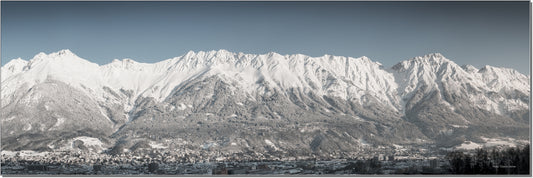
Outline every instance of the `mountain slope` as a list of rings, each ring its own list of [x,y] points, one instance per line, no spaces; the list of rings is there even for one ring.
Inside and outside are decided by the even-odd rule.
[[[2,67],[2,139],[14,140],[8,144],[3,143],[2,149],[47,149],[42,145],[62,145],[61,139],[72,139],[76,136],[94,137],[104,141],[111,149],[119,152],[143,140],[159,142],[173,148],[188,149],[215,149],[226,151],[290,152],[296,154],[327,154],[336,150],[355,153],[366,144],[382,145],[422,143],[436,143],[447,147],[456,145],[468,140],[478,140],[482,137],[508,137],[523,139],[527,138],[529,109],[529,77],[510,69],[486,66],[480,69],[470,66],[460,66],[438,53],[418,57],[401,62],[389,69],[384,69],[382,65],[365,57],[355,58],[326,55],[321,57],[311,57],[303,55],[283,55],[272,53],[259,55],[228,52],[224,50],[205,52],[189,52],[182,56],[151,64],[136,62],[130,59],[118,60],[101,66],[82,59],[67,49],[51,54],[40,53],[27,62],[21,59],[12,60]],[[69,138],[51,137],[38,138],[41,144],[34,144],[29,135],[45,135],[52,133],[65,135]],[[23,142],[17,139],[21,137],[29,138]],[[80,136],[80,130],[85,130]]]

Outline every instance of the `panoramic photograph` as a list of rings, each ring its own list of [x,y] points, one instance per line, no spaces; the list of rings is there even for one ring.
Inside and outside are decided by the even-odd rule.
[[[467,175],[531,176],[530,5],[530,1],[441,1],[290,1],[158,1],[1,1],[1,72],[0,76],[1,176],[299,176],[405,176],[428,175],[448,176]]]

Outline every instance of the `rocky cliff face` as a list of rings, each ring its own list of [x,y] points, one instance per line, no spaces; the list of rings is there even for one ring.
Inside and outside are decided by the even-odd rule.
[[[507,137],[519,140],[528,138],[529,122],[529,77],[510,69],[487,66],[480,69],[470,66],[459,66],[440,54],[430,54],[401,62],[389,69],[365,57],[356,58],[327,55],[315,58],[303,55],[282,55],[275,53],[259,55],[228,52],[224,50],[207,52],[190,52],[182,56],[151,64],[139,63],[130,59],[116,60],[109,64],[100,66],[80,58],[68,50],[50,54],[41,53],[28,61],[16,59],[2,67],[2,149],[11,150],[33,149],[37,150],[68,149],[67,145],[81,137],[99,139],[102,147],[119,152],[129,149],[136,149],[140,143],[149,143],[155,148],[172,149],[211,150],[247,153],[276,152],[295,155],[324,154],[335,152],[356,152],[365,147],[389,146],[393,144],[432,143],[445,147],[455,146],[467,141],[481,141],[485,138]]]

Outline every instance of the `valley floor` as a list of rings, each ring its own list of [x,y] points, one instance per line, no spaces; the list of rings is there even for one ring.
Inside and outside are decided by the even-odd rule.
[[[370,153],[360,157],[329,157],[307,156],[302,157],[280,156],[267,156],[270,158],[252,159],[247,159],[243,156],[229,159],[219,159],[222,157],[199,157],[187,154],[183,157],[176,157],[168,152],[162,152],[155,150],[114,155],[106,153],[100,153],[76,151],[46,152],[22,151],[2,151],[1,164],[1,172],[3,176],[38,175],[225,175],[236,174],[259,175],[287,175],[291,174],[304,175],[346,175],[369,174],[385,175],[404,174],[453,174],[464,169],[465,165],[471,169],[467,174],[476,174],[476,167],[482,163],[488,165],[482,170],[491,169],[490,174],[523,174],[522,167],[529,165],[528,153],[529,146],[517,149],[510,147],[492,148],[491,155],[487,156],[484,162],[479,162],[483,156],[479,157],[480,153],[489,153],[484,149],[446,151],[437,148],[421,149],[412,148],[405,152],[398,151],[391,155]],[[479,160],[465,164],[458,164],[458,160],[466,163],[464,159]],[[497,149],[499,153],[492,153]],[[466,159],[466,155],[473,155]],[[519,157],[522,159],[512,160]]]
[[[238,174],[261,175],[286,175],[290,174],[305,175],[324,175],[333,174],[337,175],[372,174],[448,174],[446,160],[397,160],[393,161],[367,160],[334,160],[322,161],[312,160],[290,161],[261,161],[239,162],[213,162],[191,163],[153,163],[131,164],[120,163],[116,164],[67,164],[63,163],[49,164],[44,164],[32,161],[14,162],[9,161],[2,163],[2,175],[110,175],[225,175]]]

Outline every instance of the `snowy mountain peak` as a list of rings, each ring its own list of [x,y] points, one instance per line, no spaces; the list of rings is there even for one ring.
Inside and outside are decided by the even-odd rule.
[[[1,71],[2,73],[2,78],[6,78],[14,74],[16,74],[23,71],[26,66],[27,66],[28,63],[29,62],[20,58],[17,58],[12,60],[3,66]]]
[[[504,71],[509,73],[513,73],[516,72],[512,69],[504,68],[498,68],[488,65],[483,66],[480,70],[479,68],[479,73],[496,72],[504,72]]]
[[[74,53],[73,53],[68,49],[65,49],[61,50],[55,53],[57,53],[57,55],[74,55]]]
[[[375,63],[381,66],[382,64],[381,63],[372,61],[371,59],[366,56],[362,56],[358,58],[355,58],[362,61],[363,61],[367,63],[372,62],[370,63]]]
[[[429,53],[431,54],[427,54],[426,56],[439,57],[443,58],[444,56],[440,53]]]
[[[24,67],[28,64],[28,61],[24,60],[20,58],[15,58],[17,59],[13,59],[6,64],[4,65],[3,69],[12,70],[15,68],[17,68],[18,70],[18,68],[22,69]]]
[[[501,67],[497,67],[486,65],[477,71],[480,73],[487,74],[493,74],[504,75],[520,77],[527,77],[527,76],[513,69],[509,68]]]
[[[37,54],[31,59],[43,59],[47,57],[49,55],[45,54],[47,53],[41,52]]]
[[[186,58],[189,57],[196,55],[196,52],[191,50],[189,51],[184,55],[182,56]]]
[[[24,60],[23,59],[19,57],[20,58],[13,59],[6,64],[4,65],[6,66],[10,66],[19,65],[23,64],[26,65],[28,61]]]
[[[207,56],[211,56],[219,58],[228,58],[235,55],[235,53],[233,53],[224,49],[219,49],[221,50],[214,51],[210,51],[210,54]]]
[[[224,49],[220,49],[216,51],[216,54],[228,54],[233,55],[234,53]]]
[[[81,60],[86,61],[67,49],[64,49],[57,52],[55,52],[48,54],[41,52],[34,56],[30,61],[32,63],[36,63],[37,61],[48,60],[62,59],[75,60]]]
[[[435,64],[434,63],[440,64],[448,62],[450,62],[450,60],[446,58],[440,53],[432,53],[422,56],[420,56],[413,58],[410,60],[408,61],[412,61],[424,63],[426,64],[429,63]]]
[[[474,73],[479,71],[480,70],[475,67],[471,65],[464,65],[460,67],[464,68],[463,69],[469,73]]]
[[[64,57],[71,56],[76,56],[77,58],[76,54],[75,54],[68,49],[64,49],[57,52],[52,52],[54,53],[47,54],[43,52],[41,52],[34,57],[35,59],[52,58]]]
[[[129,58],[126,58],[121,61],[124,63],[137,63],[137,62]]]
[[[236,55],[226,50],[221,49],[221,50],[201,51],[196,52],[194,51],[190,51],[183,55],[182,58],[187,60],[192,63],[198,64],[209,63],[222,59],[226,59],[230,57]]]
[[[481,73],[483,73],[489,71],[493,71],[493,67],[488,65],[486,65],[482,67],[479,71]]]
[[[410,70],[414,71],[423,70],[429,70],[433,72],[437,70],[442,66],[446,64],[450,64],[449,66],[460,68],[457,64],[450,60],[444,57],[442,54],[438,53],[433,53],[422,56],[415,57],[408,60],[403,61],[393,66],[392,69],[397,71],[400,72]]]
[[[529,77],[513,69],[507,68],[501,68],[487,65],[479,69],[478,73],[481,74],[482,80],[488,84],[488,86],[492,88],[497,91],[506,90],[512,90],[516,89],[525,93],[529,93]]]

